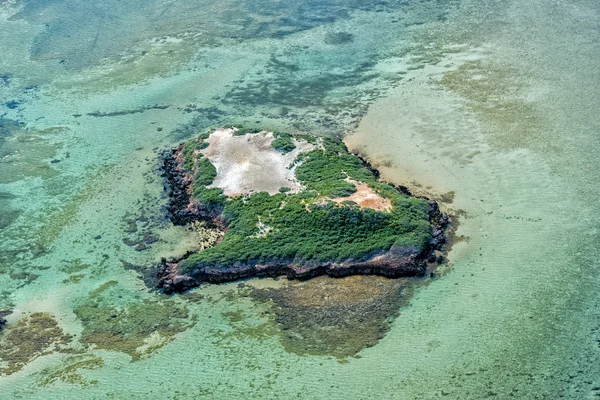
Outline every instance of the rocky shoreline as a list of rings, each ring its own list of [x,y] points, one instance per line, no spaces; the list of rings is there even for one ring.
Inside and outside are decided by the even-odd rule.
[[[187,254],[180,258],[170,260],[162,259],[161,264],[146,272],[145,282],[166,294],[180,293],[204,283],[226,283],[254,277],[270,277],[285,276],[289,279],[307,279],[322,275],[334,277],[343,277],[351,275],[377,275],[392,278],[426,276],[430,264],[440,264],[443,260],[442,251],[447,241],[446,231],[449,225],[449,217],[441,212],[436,201],[419,196],[429,202],[428,218],[432,226],[432,236],[426,249],[420,250],[413,246],[395,246],[391,249],[370,254],[360,261],[307,263],[298,264],[291,260],[274,260],[268,263],[235,263],[226,267],[211,267],[193,270],[190,274],[180,274],[177,269],[177,264],[191,254]],[[176,225],[183,225],[196,221],[202,221],[226,231],[228,227],[222,222],[221,215],[222,209],[210,208],[192,198],[191,193],[193,177],[185,171],[182,165],[181,151],[184,144],[161,153],[161,170],[169,200],[167,207],[168,218]],[[356,154],[366,168],[370,169],[379,179],[380,173],[370,163]],[[415,198],[406,187],[387,183],[401,193]]]

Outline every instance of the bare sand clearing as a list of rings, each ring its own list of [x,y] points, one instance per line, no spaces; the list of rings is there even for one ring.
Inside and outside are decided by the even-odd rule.
[[[267,192],[271,194],[278,193],[280,188],[287,187],[293,192],[301,191],[302,187],[295,177],[295,167],[289,168],[299,154],[315,149],[314,145],[302,140],[294,140],[296,147],[293,151],[284,154],[276,150],[271,146],[274,136],[271,132],[264,132],[239,136],[233,136],[234,129],[216,129],[206,141],[210,145],[202,151],[215,167],[217,171],[217,175],[211,187],[220,187],[228,197],[253,192]]]
[[[368,208],[380,211],[392,211],[392,205],[389,199],[383,197],[376,193],[365,183],[347,179],[348,182],[355,185],[358,191],[347,197],[332,198],[331,200],[337,203],[341,203],[344,201],[349,200],[355,202],[362,208]]]

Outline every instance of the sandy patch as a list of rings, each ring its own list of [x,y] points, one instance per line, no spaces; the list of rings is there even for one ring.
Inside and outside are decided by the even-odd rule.
[[[280,188],[287,187],[293,192],[299,192],[302,188],[295,176],[295,167],[288,168],[300,153],[306,152],[314,149],[313,145],[302,140],[293,140],[297,147],[293,151],[284,154],[276,150],[271,146],[274,136],[272,132],[264,132],[234,137],[234,129],[216,129],[206,141],[209,145],[203,152],[216,168],[217,175],[211,187],[220,187],[226,195],[231,196],[254,192],[267,192],[271,194],[278,193]]]
[[[355,202],[362,208],[368,208],[380,211],[392,211],[392,205],[390,200],[381,196],[376,193],[365,183],[347,179],[348,182],[354,184],[358,190],[350,196],[334,198],[329,200],[339,203],[348,200]]]

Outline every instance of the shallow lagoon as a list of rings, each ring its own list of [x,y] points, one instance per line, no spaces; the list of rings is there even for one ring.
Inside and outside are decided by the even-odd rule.
[[[283,3],[261,2],[87,4],[63,1],[1,2],[0,124],[0,248],[0,308],[13,308],[8,324],[25,329],[40,320],[48,329],[31,356],[19,371],[0,378],[6,398],[418,398],[592,398],[599,395],[600,319],[598,244],[599,144],[598,5],[588,0],[553,5],[542,2],[319,2]],[[334,290],[328,280],[299,284],[268,280],[249,281],[244,289],[234,285],[204,287],[182,297],[164,297],[149,292],[131,265],[147,265],[166,255],[178,255],[198,245],[195,233],[172,227],[162,217],[162,186],[156,172],[156,151],[174,144],[209,126],[256,123],[346,136],[346,142],[375,163],[387,179],[446,201],[446,208],[460,217],[459,237],[439,278],[413,289],[399,284],[385,288],[377,281],[333,281],[346,290],[330,296],[351,308],[342,309],[318,296]],[[281,313],[292,297],[301,306],[352,315],[351,320],[335,319],[327,331],[321,334],[305,309]],[[384,299],[386,314],[359,326],[355,320],[371,310],[366,293]],[[344,334],[365,339],[335,347]],[[34,313],[49,313],[62,331],[59,336],[51,322]],[[380,333],[365,328],[378,323]],[[286,336],[284,327],[299,327]]]

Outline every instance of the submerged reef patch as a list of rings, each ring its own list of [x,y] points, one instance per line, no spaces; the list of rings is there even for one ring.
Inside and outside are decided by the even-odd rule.
[[[30,50],[30,57],[35,60],[62,60],[64,69],[75,70],[100,64],[104,60],[127,59],[127,55],[146,49],[140,43],[149,43],[159,48],[168,44],[183,45],[190,41],[199,46],[213,46],[227,40],[243,40],[261,38],[280,38],[349,17],[352,10],[392,10],[404,6],[404,1],[396,0],[387,2],[356,0],[349,1],[329,0],[308,3],[259,1],[247,2],[238,0],[199,3],[186,1],[166,5],[158,0],[103,4],[99,3],[92,11],[80,0],[69,0],[55,4],[34,0],[23,1],[17,13],[10,17],[11,20],[22,20],[47,27],[35,39]],[[105,20],[104,15],[119,15],[118,20]],[[85,25],[73,21],[89,21]],[[202,34],[210,31],[210,35]]]
[[[170,262],[165,259],[156,272],[156,286],[166,293],[181,292],[205,282],[228,282],[255,276],[274,276],[285,275],[289,278],[308,278],[320,275],[339,277],[360,274],[394,277],[425,275],[428,262],[439,261],[435,254],[446,242],[445,230],[449,218],[441,213],[436,202],[412,196],[405,188],[399,188],[378,179],[378,172],[358,156],[351,154],[341,140],[307,135],[302,133],[286,134],[252,130],[244,137],[238,128],[210,131],[163,154],[163,169],[171,199],[168,208],[172,222],[178,224],[206,221],[225,233],[215,246]],[[290,143],[294,146],[281,147],[281,142]]]
[[[82,374],[81,370],[91,370],[98,369],[104,366],[104,360],[101,358],[93,355],[85,354],[80,355],[72,355],[63,360],[63,361],[59,367],[52,367],[44,369],[39,380],[39,385],[46,386],[61,381],[68,384],[86,386],[97,383],[97,381],[86,379]]]
[[[170,105],[162,105],[157,104],[153,105],[143,106],[137,108],[106,112],[96,111],[85,114],[94,117],[110,117],[128,115],[140,113],[151,110],[162,110],[166,109],[170,107]]]
[[[10,225],[21,215],[21,211],[16,209],[12,208],[10,204],[12,200],[17,197],[7,192],[0,192],[0,229],[6,228]]]
[[[39,177],[46,179],[54,176],[58,173],[51,165],[50,160],[55,158],[57,150],[61,147],[61,143],[55,143],[51,140],[56,134],[65,130],[62,126],[40,130],[26,128],[22,123],[0,117],[0,184],[12,183],[30,177]],[[27,151],[22,150],[27,147]]]
[[[396,279],[392,280],[375,276],[353,276],[337,280],[325,276],[306,281],[292,281],[283,287],[262,289],[250,287],[250,296],[255,300],[267,304],[278,327],[280,340],[286,350],[299,355],[324,355],[336,357],[340,360],[354,356],[364,348],[373,346],[389,331],[392,321],[399,315],[399,306],[410,297],[411,288],[406,279]]]
[[[83,323],[82,342],[102,349],[122,352],[130,355],[132,359],[136,360],[169,343],[177,333],[183,332],[195,323],[190,317],[188,309],[176,299],[136,299],[126,302],[119,298],[118,285],[117,281],[109,281],[90,293],[88,299],[81,304],[74,308],[74,313]]]
[[[60,208],[52,209],[42,216],[40,220],[42,225],[35,239],[34,253],[39,254],[46,252],[61,233],[63,229],[75,220],[82,204],[96,195],[101,188],[100,183],[104,175],[111,170],[112,166],[104,166],[95,171],[84,179],[87,183],[65,203]]]
[[[7,326],[0,334],[0,374],[10,375],[22,369],[26,364],[43,355],[49,354],[57,350],[64,350],[71,340],[71,336],[63,333],[62,329],[58,325],[54,317],[48,313],[34,313],[29,316],[23,318],[12,325]]]
[[[483,60],[472,60],[463,63],[456,69],[445,73],[440,82],[444,87],[455,92],[466,99],[469,106],[482,118],[488,122],[497,129],[489,129],[486,133],[491,145],[502,149],[529,148],[533,146],[541,151],[562,151],[555,146],[551,131],[540,129],[541,122],[540,117],[531,100],[528,100],[528,88],[514,78],[518,74],[514,69],[505,65],[500,66]]]
[[[346,32],[330,32],[326,34],[324,41],[326,44],[335,45],[340,45],[349,43],[354,40],[354,35],[350,33]]]

